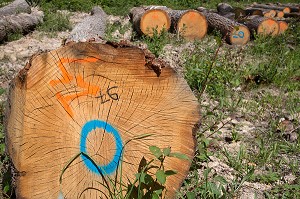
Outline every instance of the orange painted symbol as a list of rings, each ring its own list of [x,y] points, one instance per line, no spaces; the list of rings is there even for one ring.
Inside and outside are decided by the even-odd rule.
[[[91,85],[90,83],[85,82],[82,76],[78,75],[74,77],[69,73],[68,72],[65,67],[64,64],[75,63],[90,63],[95,62],[99,59],[95,58],[74,59],[60,58],[57,64],[62,74],[62,78],[59,78],[55,80],[51,80],[50,83],[51,86],[54,87],[59,84],[70,84],[73,82],[77,85],[75,86],[84,90],[74,94],[68,94],[64,95],[59,92],[55,95],[57,99],[61,104],[68,114],[73,118],[74,116],[73,110],[71,108],[69,104],[76,98],[83,96],[89,96],[87,95],[97,96],[100,91],[100,87],[95,85]]]

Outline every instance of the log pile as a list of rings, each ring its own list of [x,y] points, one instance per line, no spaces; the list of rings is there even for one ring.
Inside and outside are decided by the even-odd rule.
[[[279,3],[273,4],[261,4],[255,3],[244,9],[236,7],[232,7],[229,3],[218,3],[216,10],[199,7],[195,10],[173,10],[165,6],[145,6],[133,8],[130,15],[133,22],[134,29],[141,35],[146,35],[153,36],[153,31],[148,31],[155,28],[159,34],[163,28],[177,34],[187,39],[201,39],[207,34],[207,29],[212,29],[220,31],[228,44],[237,45],[244,45],[250,40],[250,36],[255,34],[262,35],[270,35],[275,36],[284,33],[288,28],[288,23],[290,17],[297,18],[300,20],[300,4],[283,4]],[[160,14],[161,18],[154,18]],[[152,11],[154,14],[147,14]],[[149,17],[152,20],[145,20]]]

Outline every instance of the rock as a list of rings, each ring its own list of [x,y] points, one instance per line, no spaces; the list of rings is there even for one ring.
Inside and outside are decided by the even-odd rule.
[[[283,179],[286,183],[290,184],[294,183],[295,179],[296,181],[296,176],[295,176],[291,173],[283,177]]]
[[[10,62],[16,62],[17,60],[17,58],[16,53],[12,53],[8,55],[7,55]]]
[[[4,51],[1,50],[0,53],[0,60],[4,59],[5,56]]]

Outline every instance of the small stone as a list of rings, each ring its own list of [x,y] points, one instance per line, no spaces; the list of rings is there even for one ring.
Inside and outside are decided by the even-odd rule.
[[[283,177],[283,178],[286,183],[291,184],[296,180],[296,177],[292,174],[290,174]]]
[[[0,60],[4,59],[5,53],[4,55],[4,51],[1,50],[0,53]]]
[[[13,54],[9,54],[8,57],[9,61],[12,62],[16,62],[17,61],[17,57],[15,53],[11,53]]]

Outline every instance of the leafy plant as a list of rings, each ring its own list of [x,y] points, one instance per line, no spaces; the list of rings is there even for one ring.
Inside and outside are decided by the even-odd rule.
[[[158,29],[153,29],[153,35],[151,36],[142,36],[141,40],[146,43],[149,50],[157,57],[160,55],[163,50],[164,46],[168,43],[169,43],[169,39],[167,31],[163,29],[159,34],[157,30]]]
[[[54,12],[46,11],[45,14],[44,21],[38,28],[38,30],[46,32],[54,32],[70,30],[71,28],[71,24],[69,20],[69,15],[61,12]]]
[[[132,183],[128,178],[128,185],[125,185],[122,178],[122,159],[119,169],[117,169],[115,179],[109,176],[105,176],[92,158],[87,154],[81,152],[73,157],[66,165],[63,169],[59,181],[62,185],[62,178],[64,173],[73,162],[78,158],[82,156],[88,159],[97,169],[103,179],[103,183],[99,182],[99,185],[104,187],[108,192],[107,197],[118,199],[129,199],[134,198],[138,199],[149,198],[153,199],[164,198],[167,190],[165,184],[168,177],[177,173],[176,171],[172,170],[165,170],[164,163],[165,159],[169,157],[173,157],[184,160],[190,160],[186,155],[180,153],[176,153],[172,152],[170,147],[165,148],[161,149],[156,146],[150,146],[149,149],[152,154],[155,158],[149,161],[148,161],[143,157],[140,162],[137,173],[135,174],[135,178]],[[143,135],[141,136],[135,137],[125,143],[124,147],[131,141],[135,139],[142,139],[151,135]],[[100,189],[92,188],[104,194]],[[62,191],[59,196],[63,198]],[[87,190],[91,188],[86,188],[88,189],[82,191],[82,193]],[[120,172],[120,176],[118,177],[119,172]]]

